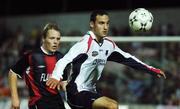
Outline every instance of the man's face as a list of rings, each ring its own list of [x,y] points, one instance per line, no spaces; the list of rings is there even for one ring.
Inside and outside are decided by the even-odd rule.
[[[60,40],[61,36],[60,38],[60,32],[53,29],[49,30],[48,30],[47,34],[45,35],[47,35],[46,38],[43,39],[43,45],[45,50],[49,52],[54,52],[58,50],[60,44]]]
[[[92,30],[98,39],[103,38],[101,37],[107,36],[109,28],[109,17],[106,15],[97,15],[96,18],[95,22],[90,21],[92,22],[90,22],[90,26],[92,29]]]

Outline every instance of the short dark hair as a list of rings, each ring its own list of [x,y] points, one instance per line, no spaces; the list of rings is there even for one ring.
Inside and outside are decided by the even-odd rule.
[[[53,29],[60,32],[60,30],[57,24],[53,23],[47,23],[44,27],[42,33],[43,38],[46,38],[48,30]]]
[[[108,15],[108,13],[104,10],[96,10],[92,12],[90,18],[90,23],[91,21],[95,22],[97,14],[98,15],[102,15],[100,16],[104,15]]]

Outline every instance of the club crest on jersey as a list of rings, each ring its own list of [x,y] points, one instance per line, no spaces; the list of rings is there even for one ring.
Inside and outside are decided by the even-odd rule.
[[[98,52],[97,51],[93,51],[92,54],[93,58],[94,57],[98,55]]]

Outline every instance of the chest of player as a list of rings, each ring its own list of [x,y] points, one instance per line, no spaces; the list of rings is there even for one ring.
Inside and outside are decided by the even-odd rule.
[[[30,67],[30,68],[34,76],[33,75],[34,80],[36,80],[42,82],[42,81],[44,82],[48,80],[48,79],[51,75],[57,61],[57,57],[56,56],[52,56],[40,54],[34,54],[31,56]]]
[[[32,55],[30,64],[32,69],[34,73],[38,74],[45,73],[49,74],[52,73],[53,70],[57,61],[57,57],[55,56],[51,56],[39,54],[34,54],[36,55]]]
[[[108,56],[110,55],[113,49],[114,48],[110,45],[109,44],[109,43],[104,41],[102,44],[98,44],[98,43],[94,41],[93,43],[92,41],[92,44],[87,54],[88,54],[88,61],[92,63],[94,65],[105,65],[107,61]]]

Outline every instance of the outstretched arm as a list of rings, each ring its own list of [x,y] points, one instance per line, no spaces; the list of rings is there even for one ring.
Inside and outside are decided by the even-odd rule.
[[[20,102],[18,94],[17,85],[17,74],[16,74],[11,70],[9,71],[8,80],[11,93],[11,99],[12,105],[12,109],[20,109]]]
[[[123,51],[116,46],[114,52],[112,52],[112,54],[108,57],[108,61],[112,61],[126,65],[135,69],[143,71],[148,73],[152,75],[154,75],[160,78],[161,77],[167,78],[166,77],[165,73],[161,70],[148,65],[144,63],[135,57],[131,55],[130,54]]]

